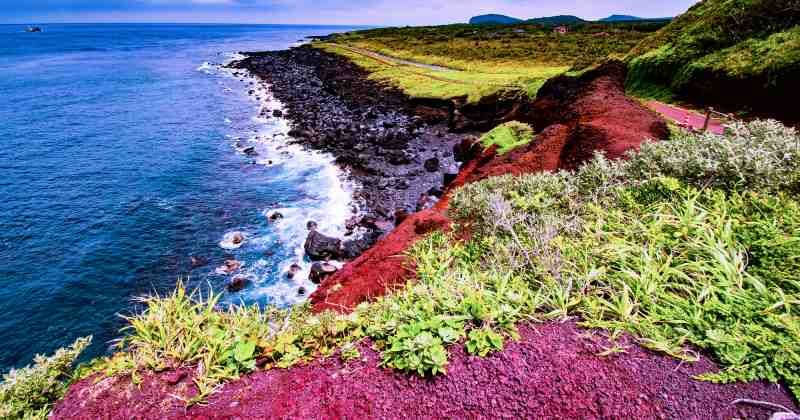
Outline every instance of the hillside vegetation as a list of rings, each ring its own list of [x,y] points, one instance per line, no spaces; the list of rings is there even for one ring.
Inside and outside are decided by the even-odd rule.
[[[566,35],[554,34],[551,29],[541,25],[528,24],[508,25],[453,25],[430,27],[385,28],[341,34],[330,39],[330,43],[316,44],[321,48],[346,56],[375,74],[375,78],[383,79],[402,88],[412,96],[443,98],[447,99],[467,93],[472,101],[501,90],[517,89],[533,96],[547,79],[570,70],[581,70],[609,56],[622,57],[634,46],[663,25],[658,23],[633,23],[629,24],[589,24],[576,26]],[[443,72],[404,66],[389,66],[382,62],[339,48],[332,44],[354,47],[401,59],[446,67],[452,70]]]
[[[800,71],[800,2],[793,0],[704,0],[635,47],[627,56],[630,67],[628,86],[632,92],[652,96],[668,97],[675,96],[695,102],[768,111],[784,111],[787,106],[797,106],[792,101],[800,86],[796,77]]]

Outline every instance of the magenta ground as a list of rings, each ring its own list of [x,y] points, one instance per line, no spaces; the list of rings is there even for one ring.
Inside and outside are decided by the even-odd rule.
[[[504,351],[485,358],[468,356],[459,345],[453,350],[447,375],[428,380],[378,368],[378,355],[367,347],[362,348],[363,360],[345,364],[337,358],[322,360],[297,368],[254,373],[227,385],[211,397],[208,404],[194,406],[187,410],[177,396],[193,393],[190,378],[166,374],[148,377],[139,389],[123,378],[95,384],[89,379],[75,386],[53,412],[53,419],[92,418],[396,418],[622,418],[711,419],[734,418],[768,418],[771,413],[764,409],[730,405],[734,399],[745,398],[768,401],[796,409],[791,397],[778,384],[758,383],[720,385],[694,380],[692,376],[715,369],[714,364],[706,359],[690,364],[645,350],[631,343],[629,338],[620,339],[626,353],[605,357],[598,356],[609,344],[600,332],[580,329],[572,323],[550,323],[520,327],[521,341],[509,343]]]

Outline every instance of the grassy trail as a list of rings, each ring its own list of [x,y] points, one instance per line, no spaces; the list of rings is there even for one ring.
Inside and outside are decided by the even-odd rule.
[[[412,74],[441,82],[465,85],[482,86],[488,85],[501,88],[516,89],[521,87],[519,85],[500,83],[493,83],[488,81],[462,80],[435,75],[422,71],[416,71],[410,68],[415,67],[425,70],[435,72],[450,72],[454,74],[467,74],[467,72],[461,70],[396,58],[376,52],[364,49],[341,44],[324,43],[323,45],[333,48],[339,48],[360,56],[374,60],[381,64],[391,67],[399,69],[407,73]]]

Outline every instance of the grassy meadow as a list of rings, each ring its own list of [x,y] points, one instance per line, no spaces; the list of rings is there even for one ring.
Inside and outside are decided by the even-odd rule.
[[[315,44],[319,48],[346,56],[371,73],[373,78],[397,86],[413,97],[449,99],[466,96],[469,101],[476,101],[485,96],[501,91],[521,91],[533,98],[547,79],[569,71],[580,71],[608,57],[622,57],[639,42],[663,25],[659,23],[619,25],[586,24],[573,27],[570,33],[564,35],[552,33],[552,29],[539,25],[527,24],[495,26],[453,25],[429,27],[388,28],[346,33],[335,36],[328,42]],[[348,46],[371,51],[395,58],[445,67],[452,70],[438,71],[403,65],[392,65],[343,48]]]

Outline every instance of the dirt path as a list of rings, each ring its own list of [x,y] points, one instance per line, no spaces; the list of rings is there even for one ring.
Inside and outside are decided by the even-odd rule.
[[[352,52],[358,54],[372,58],[384,64],[391,65],[402,65],[411,66],[438,72],[445,71],[461,71],[459,70],[445,67],[406,60],[390,56],[364,49],[341,44],[328,44],[330,45],[334,45]]]
[[[659,113],[664,117],[685,128],[690,128],[697,131],[702,131],[706,119],[705,115],[673,105],[663,103],[659,101],[651,100],[647,102],[647,106]],[[724,127],[723,122],[716,118],[712,118],[708,127],[708,131],[720,135],[724,133]]]

